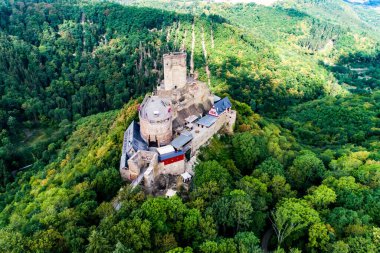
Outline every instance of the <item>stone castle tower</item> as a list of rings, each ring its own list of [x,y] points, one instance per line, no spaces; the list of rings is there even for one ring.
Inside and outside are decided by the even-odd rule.
[[[172,119],[171,104],[169,100],[155,96],[147,96],[144,100],[139,111],[140,127],[141,136],[148,145],[153,146],[161,146],[166,145],[170,143],[172,139]]]
[[[186,84],[187,82],[187,76],[186,57],[187,57],[186,53],[180,52],[175,52],[177,53],[164,54],[163,56],[164,68],[164,89],[167,90],[171,90],[179,88],[183,88]]]
[[[187,64],[186,59],[188,55],[184,52],[175,52],[163,55],[164,78],[153,95],[147,95],[141,105],[139,113],[141,136],[148,145],[160,147],[169,144],[173,138],[173,130],[175,130],[180,126],[184,126],[186,118],[192,115],[200,115],[209,110],[213,102],[213,98],[206,84],[197,80],[190,76],[187,76]]]
[[[161,146],[169,144],[172,140],[173,134],[172,124],[173,118],[172,104],[170,100],[164,97],[155,95],[157,96],[149,96],[145,98],[141,106],[139,114],[141,129],[141,137],[149,144],[147,145]],[[187,78],[186,53],[178,52],[163,55],[164,71],[164,78],[162,87],[164,91],[171,93],[174,89],[181,89],[185,87],[187,82]]]

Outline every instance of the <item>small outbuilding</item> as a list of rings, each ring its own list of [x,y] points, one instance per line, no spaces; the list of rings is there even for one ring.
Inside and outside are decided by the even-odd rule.
[[[182,178],[184,183],[187,183],[191,180],[192,176],[190,173],[186,172],[182,174],[181,175]]]
[[[169,188],[165,194],[166,197],[169,198],[170,198],[176,195],[177,191],[170,189]]]

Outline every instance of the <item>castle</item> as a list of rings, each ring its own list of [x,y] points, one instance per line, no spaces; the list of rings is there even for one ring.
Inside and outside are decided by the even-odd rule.
[[[143,181],[145,190],[152,192],[155,182],[160,175],[168,175],[181,176],[185,182],[192,177],[192,169],[188,162],[195,154],[198,149],[204,144],[216,133],[223,129],[227,132],[232,132],[236,117],[236,112],[231,109],[232,105],[227,97],[221,99],[211,93],[207,85],[200,81],[196,77],[187,75],[186,53],[177,52],[163,55],[164,71],[164,79],[153,93],[147,95],[139,107],[139,124],[133,121],[124,134],[122,153],[120,164],[120,172],[123,179],[131,182],[133,188]]]

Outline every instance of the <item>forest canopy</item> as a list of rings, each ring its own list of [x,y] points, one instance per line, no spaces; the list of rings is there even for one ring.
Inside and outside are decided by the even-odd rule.
[[[149,0],[107,2],[89,1],[3,1],[0,6],[0,252],[199,252],[203,253],[226,252],[329,252],[338,253],[377,252],[380,247],[380,57],[379,20],[372,10],[338,0],[287,0],[269,7],[255,4],[242,4]],[[194,69],[217,95],[230,97],[237,114],[233,135],[217,134],[200,151],[190,189],[179,191],[174,198],[152,197],[139,187],[133,190],[120,177],[118,167],[124,130],[137,116],[138,105],[145,94],[153,90],[162,78],[162,54],[180,49],[194,55]],[[196,39],[192,52],[192,32]]]

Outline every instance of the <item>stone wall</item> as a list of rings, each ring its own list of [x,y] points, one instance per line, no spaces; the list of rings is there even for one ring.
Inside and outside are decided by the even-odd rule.
[[[165,165],[162,163],[159,164],[159,174],[166,174],[179,175],[185,172],[185,160],[181,160],[181,161],[176,162],[166,165]]]
[[[135,180],[139,175],[141,173],[150,166],[157,167],[158,161],[158,154],[155,152],[139,150],[139,151],[134,154],[129,160],[128,158],[128,168],[125,168],[121,170],[121,174],[124,180]]]
[[[230,110],[226,116],[226,123],[224,127],[225,131],[229,134],[233,134],[234,127],[236,119],[236,116],[237,114],[235,110]]]
[[[223,127],[227,127],[228,131],[233,131],[233,125],[235,121],[236,117],[236,111],[232,110],[225,112],[219,116],[218,120],[211,126],[209,128],[205,127],[201,127],[197,126],[194,130],[195,134],[193,134],[194,137],[191,143],[191,156],[193,156],[198,149],[208,141],[215,134],[220,131]]]

